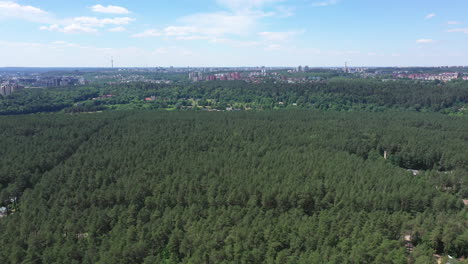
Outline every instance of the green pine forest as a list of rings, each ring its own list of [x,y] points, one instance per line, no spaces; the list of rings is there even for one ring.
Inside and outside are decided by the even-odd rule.
[[[129,84],[28,90],[0,99],[0,207],[7,207],[7,214],[0,218],[0,263],[44,264],[55,263],[97,263],[101,264],[138,263],[188,264],[203,263],[341,264],[376,263],[426,264],[437,263],[435,255],[441,256],[443,263],[467,263],[468,251],[468,211],[462,199],[468,199],[468,117],[461,109],[468,104],[468,88],[464,82],[419,84],[412,82],[383,82],[360,80],[335,80],[330,82],[302,85],[225,83],[219,82],[181,85]],[[230,106],[253,110],[212,112],[183,108],[195,105],[220,109]],[[156,102],[142,102],[143,96],[158,96]],[[104,94],[114,94],[110,99],[89,100]]]

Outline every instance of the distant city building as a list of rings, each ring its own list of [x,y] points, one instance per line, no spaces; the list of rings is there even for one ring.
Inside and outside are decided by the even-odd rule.
[[[43,87],[53,87],[66,86],[81,85],[85,85],[86,83],[85,79],[82,77],[78,78],[74,77],[64,77],[60,76],[62,77],[41,77],[36,79],[35,82],[24,82],[20,80],[21,82],[30,86]]]
[[[447,72],[449,73],[431,74],[399,74],[395,75],[395,77],[400,78],[407,78],[415,80],[433,81],[437,80],[441,81],[446,82],[453,80],[459,79],[461,75],[458,73]]]
[[[13,93],[21,90],[24,89],[24,86],[21,86],[17,84],[13,84],[5,83],[0,86],[0,95],[5,96],[7,96],[13,94]]]
[[[222,80],[241,80],[242,78],[241,74],[238,72],[232,72],[230,73],[224,73],[214,74],[206,76],[205,80],[209,81]]]
[[[266,76],[267,75],[267,71],[264,65],[261,69],[261,74],[262,76]]]
[[[241,78],[241,77],[240,73],[236,72],[234,72],[230,74],[232,79],[235,80],[240,80]]]
[[[194,82],[202,81],[203,79],[203,73],[201,72],[190,72],[189,75],[189,79]]]

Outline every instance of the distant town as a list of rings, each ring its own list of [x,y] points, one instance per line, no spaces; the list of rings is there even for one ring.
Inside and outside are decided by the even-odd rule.
[[[212,67],[191,68],[187,67],[182,68],[172,67],[144,68],[106,68],[96,69],[88,68],[72,69],[66,68],[62,69],[56,68],[0,68],[0,95],[6,96],[26,88],[40,88],[70,86],[81,86],[89,84],[110,84],[140,82],[169,84],[175,82],[188,81],[192,82],[221,81],[243,81],[251,83],[262,83],[266,82],[281,83],[305,83],[325,81],[333,77],[356,78],[375,78],[384,81],[394,81],[402,79],[421,81],[434,81],[447,82],[457,80],[468,81],[468,66],[448,67],[379,68],[365,67],[349,67],[346,63],[344,67],[324,68],[313,68],[308,66],[288,67],[224,67],[220,68]]]

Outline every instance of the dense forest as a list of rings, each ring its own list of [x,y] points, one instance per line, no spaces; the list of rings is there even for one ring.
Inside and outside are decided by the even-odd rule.
[[[0,207],[8,207],[8,214],[0,219],[0,263],[294,263],[435,263],[434,254],[456,258],[468,257],[468,216],[463,200],[468,198],[468,120],[466,116],[448,116],[440,113],[390,110],[396,108],[420,107],[437,111],[467,102],[467,89],[460,83],[438,85],[418,84],[410,92],[395,83],[354,81],[344,84],[337,80],[328,84],[294,85],[283,87],[265,84],[249,86],[215,83],[200,90],[200,83],[174,89],[159,85],[119,86],[96,89],[102,94],[112,93],[124,100],[153,94],[173,101],[181,98],[214,99],[230,104],[231,100],[268,106],[280,101],[290,104],[301,100],[310,106],[329,97],[333,106],[340,98],[344,105],[358,103],[389,107],[385,112],[297,110],[218,112],[190,111],[109,111],[79,114],[59,113],[7,116],[0,116]],[[96,96],[94,90],[80,90],[68,102],[79,101],[81,95]]]
[[[355,79],[333,79],[329,81],[303,84],[282,84],[268,83],[252,84],[241,81],[235,82],[204,82],[187,85],[173,86],[149,84],[133,84],[108,86],[104,88],[105,93],[120,95],[111,100],[103,102],[112,104],[129,103],[136,98],[154,95],[161,99],[155,105],[176,104],[185,105],[187,98],[199,99],[198,104],[205,105],[210,105],[210,101],[214,101],[219,109],[223,109],[228,105],[238,105],[258,109],[271,109],[277,106],[286,107],[295,105],[305,108],[312,108],[324,110],[344,110],[363,109],[380,111],[385,108],[436,111],[448,110],[456,111],[468,102],[468,82],[456,82],[443,84],[407,81],[389,82],[384,82],[377,80]]]
[[[389,109],[409,110],[423,112],[427,111],[457,114],[466,110],[468,102],[468,82],[462,81],[454,81],[446,83],[438,82],[422,82],[405,80],[384,82],[382,80],[368,79],[330,78],[330,80],[299,84],[273,83],[249,83],[242,81],[221,81],[190,83],[160,84],[135,82],[126,84],[98,85],[91,87],[69,87],[41,89],[28,89],[0,99],[0,114],[19,114],[43,112],[54,112],[64,110],[68,112],[89,112],[107,109],[198,109],[204,108],[224,110],[229,107],[240,109],[256,109],[297,108],[319,109],[326,111],[383,111]],[[156,100],[149,102],[144,102],[145,97],[155,96]],[[103,95],[113,95],[102,99],[98,97]]]
[[[98,89],[86,87],[63,87],[59,88],[42,89],[38,88],[34,89],[28,89],[6,96],[0,96],[0,115],[25,114],[43,112],[55,112],[71,107],[76,103],[81,101],[85,101],[98,96],[99,92]]]

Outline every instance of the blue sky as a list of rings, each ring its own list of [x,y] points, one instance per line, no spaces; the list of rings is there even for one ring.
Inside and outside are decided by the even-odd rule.
[[[327,66],[342,66],[346,60],[352,66],[417,66],[468,65],[468,1],[464,0],[303,0],[142,0],[76,0],[72,1],[54,0],[0,0],[0,66],[85,67],[108,67],[112,56],[118,67],[175,66],[286,66],[308,65],[312,67]]]

